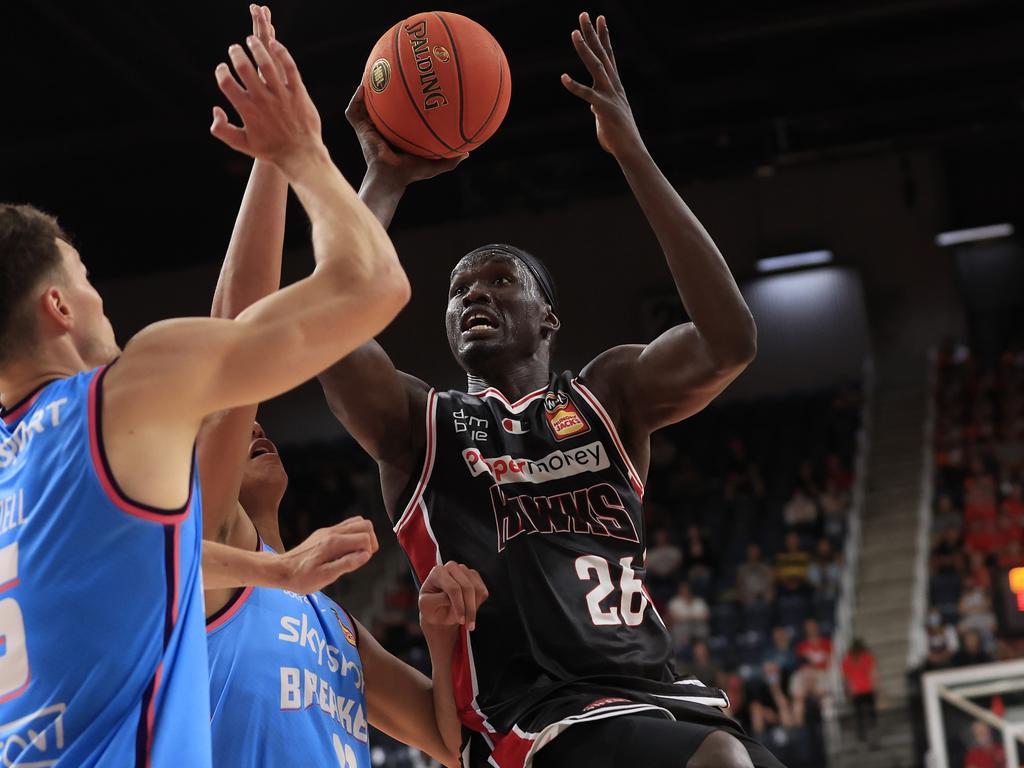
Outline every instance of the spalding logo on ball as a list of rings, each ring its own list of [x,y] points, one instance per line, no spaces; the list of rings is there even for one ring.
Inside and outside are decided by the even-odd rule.
[[[376,127],[386,140],[400,150],[428,158],[448,158],[474,150],[494,134],[507,113],[511,91],[509,67],[504,52],[488,30],[466,17],[449,12],[428,12],[414,15],[394,26],[380,38],[368,58],[364,78],[367,110]]]

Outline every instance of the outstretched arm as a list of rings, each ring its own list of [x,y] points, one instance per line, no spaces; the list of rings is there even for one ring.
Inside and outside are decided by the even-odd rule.
[[[288,182],[279,169],[267,161],[255,159],[235,223],[214,294],[211,317],[233,319],[252,304],[279,289],[288,187]],[[210,415],[204,422],[197,441],[197,451],[202,489],[204,538],[252,548],[255,537],[245,515],[238,505],[239,492],[258,405],[252,404]],[[274,34],[269,7],[252,5],[253,34],[269,49]],[[235,529],[240,526],[250,529],[248,537],[239,537]]]
[[[584,377],[623,415],[623,419],[646,433],[680,420],[701,409],[736,377],[755,356],[756,332],[754,322],[726,262],[704,228],[660,170],[646,148],[635,123],[617,68],[605,17],[598,17],[596,29],[586,13],[580,15],[580,29],[572,31],[572,42],[593,80],[590,88],[563,74],[562,82],[569,91],[592,106],[600,145],[615,157],[662,248],[680,298],[692,322],[672,328],[646,346],[619,347],[598,357],[584,372]]]
[[[425,436],[422,423],[428,386],[416,378],[397,371],[389,356],[376,341],[371,340],[319,376],[330,409],[348,431],[373,458],[403,472],[412,470],[411,464]],[[467,155],[448,160],[428,160],[396,151],[381,137],[368,115],[361,85],[354,94],[346,111],[346,116],[357,135],[368,168],[359,191],[359,197],[385,228],[389,225],[407,186],[415,181],[427,179],[455,168]]]
[[[366,689],[370,723],[400,741],[422,750],[447,766],[460,766],[461,726],[454,697],[451,663],[459,632],[473,631],[479,606],[487,599],[488,593],[478,572],[460,564],[450,562],[434,567],[421,587],[419,600],[421,625],[427,642],[432,664],[432,681],[388,652],[360,626],[361,650],[367,681]]]
[[[409,285],[388,237],[331,161],[321,139],[319,116],[286,49],[276,39],[268,49],[254,36],[247,43],[259,67],[259,73],[240,45],[228,50],[240,83],[223,64],[216,69],[219,85],[242,118],[244,126],[230,125],[223,110],[215,109],[212,133],[237,150],[275,164],[289,180],[310,218],[316,268],[311,276],[252,304],[235,319],[177,319],[150,326],[133,339],[104,382],[103,436],[108,459],[119,484],[130,497],[150,506],[174,509],[188,497],[187,478],[192,449],[202,419],[208,414],[271,398],[315,375],[383,329],[409,298]]]
[[[379,547],[371,522],[363,518],[351,518],[331,527],[319,529],[298,546],[284,553],[275,553],[248,551],[212,541],[203,541],[202,565],[204,588],[208,590],[218,590],[244,586],[254,586],[285,589],[300,594],[311,594],[334,582],[341,576],[362,567]]]

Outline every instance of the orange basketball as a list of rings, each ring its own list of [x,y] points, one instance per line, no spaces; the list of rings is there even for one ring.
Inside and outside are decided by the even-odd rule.
[[[427,12],[414,15],[396,24],[381,37],[370,54],[364,74],[364,91],[369,115],[384,138],[399,150],[429,158],[446,158],[471,151],[492,136],[504,118],[509,104],[511,88],[509,67],[503,51],[492,35],[480,25],[467,17],[447,12]]]

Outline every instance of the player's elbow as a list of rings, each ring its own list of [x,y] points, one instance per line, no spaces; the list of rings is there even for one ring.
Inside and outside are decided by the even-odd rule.
[[[757,352],[757,329],[752,317],[748,315],[745,323],[735,329],[728,339],[724,340],[715,351],[714,358],[720,373],[738,373],[745,369],[755,359]]]

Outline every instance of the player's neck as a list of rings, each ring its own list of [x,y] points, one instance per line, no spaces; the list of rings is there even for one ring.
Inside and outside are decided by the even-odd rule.
[[[524,396],[544,387],[548,384],[550,376],[549,364],[547,360],[531,359],[526,361],[508,366],[499,371],[475,371],[469,375],[469,392],[479,392],[491,387],[497,390],[510,402],[515,402]]]
[[[8,408],[18,403],[41,386],[52,380],[66,378],[88,369],[81,357],[76,354],[68,354],[66,350],[40,350],[33,357],[13,361],[5,365],[0,372],[0,404]]]

